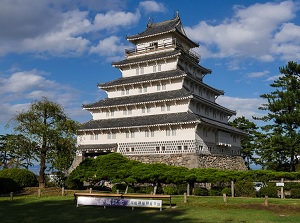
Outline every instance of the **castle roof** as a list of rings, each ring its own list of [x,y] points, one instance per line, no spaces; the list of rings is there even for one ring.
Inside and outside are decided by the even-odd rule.
[[[129,41],[135,44],[136,40],[145,38],[159,35],[167,33],[175,33],[185,38],[194,47],[198,47],[199,45],[191,40],[187,37],[184,30],[179,16],[178,15],[173,19],[164,21],[156,23],[152,23],[150,20],[147,25],[146,30],[142,32],[135,35],[129,36],[126,37],[128,41]]]
[[[148,128],[158,126],[165,126],[191,124],[200,124],[200,123],[213,126],[225,131],[235,132],[246,136],[246,133],[239,129],[228,124],[223,123],[206,118],[200,116],[193,113],[187,112],[182,113],[174,113],[155,115],[142,116],[121,118],[110,119],[92,120],[82,124],[79,130],[80,131],[106,130],[121,129],[139,128],[143,127]]]

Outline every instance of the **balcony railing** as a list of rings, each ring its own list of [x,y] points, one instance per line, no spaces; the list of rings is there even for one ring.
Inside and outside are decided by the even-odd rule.
[[[181,43],[176,41],[176,39],[172,39],[171,41],[163,43],[164,44],[154,44],[150,46],[139,48],[135,48],[125,49],[125,53],[126,57],[150,52],[154,52],[172,48],[181,48],[182,50],[182,45]],[[191,57],[198,61],[199,61],[200,57],[200,55],[194,51],[190,49],[188,53]]]

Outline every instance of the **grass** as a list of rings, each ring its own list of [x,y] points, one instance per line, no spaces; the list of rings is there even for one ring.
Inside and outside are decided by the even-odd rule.
[[[119,207],[107,207],[106,209],[98,206],[82,206],[77,208],[74,202],[72,193],[68,193],[66,196],[50,195],[42,195],[41,199],[34,195],[27,195],[17,196],[11,201],[9,196],[0,198],[0,223],[32,223],[30,222],[42,223],[61,222],[66,223],[70,222],[74,223],[78,222],[85,223],[101,222],[102,223],[122,222],[139,223],[166,223],[170,222],[183,223],[231,223],[235,222],[252,223],[259,222],[257,223],[289,222],[287,223],[299,222],[300,216],[300,199],[269,199],[269,206],[264,206],[264,199],[260,198],[228,198],[228,202],[225,204],[222,197],[196,197],[192,196],[188,197],[188,202],[184,203],[183,196],[176,196],[172,197],[172,208],[168,207],[168,200],[164,201],[165,206],[162,212],[157,209],[149,209],[135,208],[135,209]]]

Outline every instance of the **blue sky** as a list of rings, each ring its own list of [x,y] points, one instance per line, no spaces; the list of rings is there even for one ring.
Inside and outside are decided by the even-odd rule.
[[[126,40],[125,35],[133,35],[144,30],[149,17],[155,22],[171,19],[178,10],[187,35],[201,46],[194,50],[201,55],[201,65],[212,70],[212,74],[205,77],[204,82],[214,87],[225,91],[225,95],[218,98],[218,103],[224,106],[237,111],[237,116],[245,116],[251,120],[252,115],[260,116],[261,112],[257,108],[263,102],[259,95],[272,91],[269,86],[279,74],[278,68],[284,66],[291,60],[299,62],[300,56],[300,4],[296,1],[288,1],[218,0],[212,1],[190,0],[139,1],[135,0],[66,0],[62,1],[38,0],[0,0],[0,134],[10,133],[10,129],[3,128],[14,114],[27,108],[31,102],[45,96],[52,100],[61,104],[70,118],[83,122],[92,118],[88,112],[82,110],[81,105],[99,100],[105,97],[105,93],[97,88],[97,83],[103,83],[120,77],[121,73],[118,69],[111,67],[111,62],[121,60],[124,56],[124,49],[134,47]]]

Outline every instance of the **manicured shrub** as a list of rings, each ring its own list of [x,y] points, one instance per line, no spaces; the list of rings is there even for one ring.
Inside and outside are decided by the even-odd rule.
[[[84,187],[83,182],[82,182],[78,179],[73,179],[69,177],[68,177],[65,182],[65,188],[67,189],[80,190],[84,189]]]
[[[169,195],[176,195],[177,193],[177,188],[174,186],[167,186],[163,188],[164,194]]]
[[[300,188],[292,188],[291,191],[291,198],[300,198]]]
[[[182,195],[187,192],[187,185],[185,184],[180,184],[176,185],[177,187],[177,194]],[[191,188],[190,189],[191,191]]]
[[[200,187],[196,188],[194,190],[194,195],[199,196],[208,196],[209,194],[208,189]]]
[[[7,178],[9,178],[16,182],[19,186],[21,188],[28,187],[37,186],[38,182],[36,177],[34,173],[28,170],[24,169],[11,168],[9,169],[4,169],[0,171],[0,177]]]
[[[278,197],[278,193],[277,189],[275,185],[270,185],[263,187],[257,192],[257,195],[258,197],[262,197],[266,196],[276,198]]]
[[[240,197],[254,197],[256,196],[256,192],[253,183],[248,181],[243,180],[235,183],[235,196]]]
[[[0,194],[3,194],[19,190],[20,189],[21,189],[20,185],[18,185],[15,181],[10,178],[6,178],[0,177]]]
[[[222,188],[211,188],[213,189],[209,190],[209,196],[221,196],[222,194]]]

